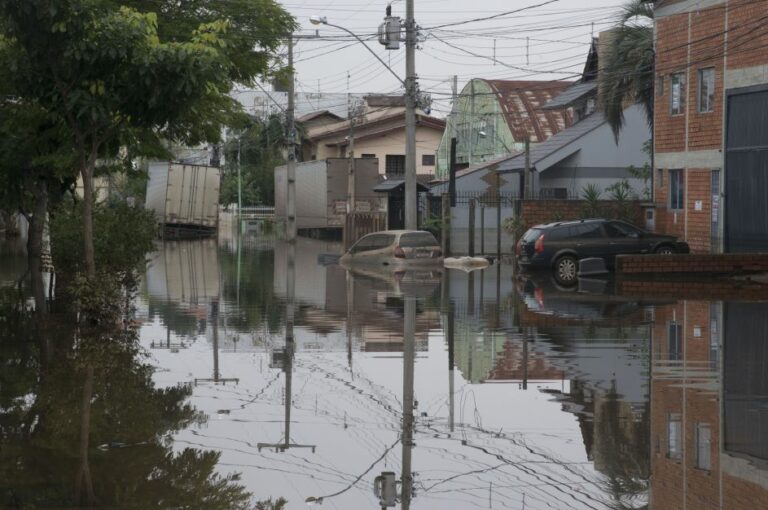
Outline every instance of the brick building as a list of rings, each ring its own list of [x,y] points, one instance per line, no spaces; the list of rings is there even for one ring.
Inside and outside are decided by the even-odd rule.
[[[658,0],[654,2],[656,67],[655,84],[654,163],[655,202],[657,207],[656,230],[681,236],[688,241],[694,253],[768,251],[768,75],[768,2],[752,0]]]
[[[764,423],[768,396],[761,359],[768,351],[768,306],[764,303],[728,303],[704,301],[681,301],[672,305],[658,306],[655,311],[651,352],[651,476],[650,507],[655,510],[768,508],[768,435]]]

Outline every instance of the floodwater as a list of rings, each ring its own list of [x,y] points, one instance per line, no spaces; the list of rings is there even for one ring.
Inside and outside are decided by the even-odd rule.
[[[768,508],[768,302],[707,299],[681,290],[679,295],[616,295],[611,284],[582,282],[582,292],[557,287],[548,276],[518,277],[506,263],[480,271],[423,271],[394,274],[384,268],[347,272],[325,255],[340,252],[339,244],[300,238],[295,249],[295,270],[291,273],[289,246],[277,238],[250,232],[239,238],[163,243],[152,256],[136,302],[141,349],[102,359],[105,375],[93,383],[90,448],[91,506],[122,508],[227,508],[254,507],[259,500],[286,498],[288,510],[314,505],[334,509],[412,508],[417,509],[739,509]],[[53,390],[34,378],[34,362],[0,368],[0,507],[70,507],[83,499],[78,445],[66,442],[85,426],[78,404],[84,395],[84,382],[62,378]],[[16,250],[0,249],[0,281],[8,287],[24,267]],[[18,417],[38,406],[56,412],[31,424]],[[35,357],[0,339],[5,355]],[[53,419],[57,424],[35,434],[35,423]],[[288,306],[292,281],[295,306]]]

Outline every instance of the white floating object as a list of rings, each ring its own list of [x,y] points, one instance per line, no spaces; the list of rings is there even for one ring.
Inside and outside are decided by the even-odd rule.
[[[483,257],[473,257],[465,256],[463,257],[449,257],[444,259],[444,266],[453,269],[460,269],[468,272],[477,269],[483,269],[489,266],[489,261]]]

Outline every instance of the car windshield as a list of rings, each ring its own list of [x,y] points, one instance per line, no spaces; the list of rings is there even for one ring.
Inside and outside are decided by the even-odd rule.
[[[522,240],[527,243],[532,242],[538,238],[541,233],[541,230],[539,229],[532,228],[527,231],[523,237]]]
[[[399,244],[402,247],[418,248],[419,247],[430,247],[437,246],[438,243],[433,235],[427,232],[421,232],[417,233],[408,233],[401,236]]]

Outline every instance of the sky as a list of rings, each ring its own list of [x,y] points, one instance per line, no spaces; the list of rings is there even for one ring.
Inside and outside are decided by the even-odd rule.
[[[449,113],[453,75],[457,75],[459,92],[470,78],[543,80],[550,79],[577,79],[582,70],[592,36],[614,25],[624,0],[478,0],[472,2],[453,0],[414,0],[415,18],[420,28],[421,41],[416,55],[416,69],[421,90],[432,95],[432,115],[443,116]],[[387,50],[379,44],[375,35],[378,26],[383,20],[386,2],[381,0],[289,0],[281,3],[301,24],[300,35],[319,35],[318,39],[300,39],[294,48],[298,92],[398,93],[402,91],[398,82],[361,44],[336,27],[310,25],[309,17],[313,15],[327,16],[328,22],[344,27],[358,35],[402,78],[405,74],[405,49]],[[394,0],[391,14],[405,18],[405,2]],[[492,19],[474,20],[496,16]]]

